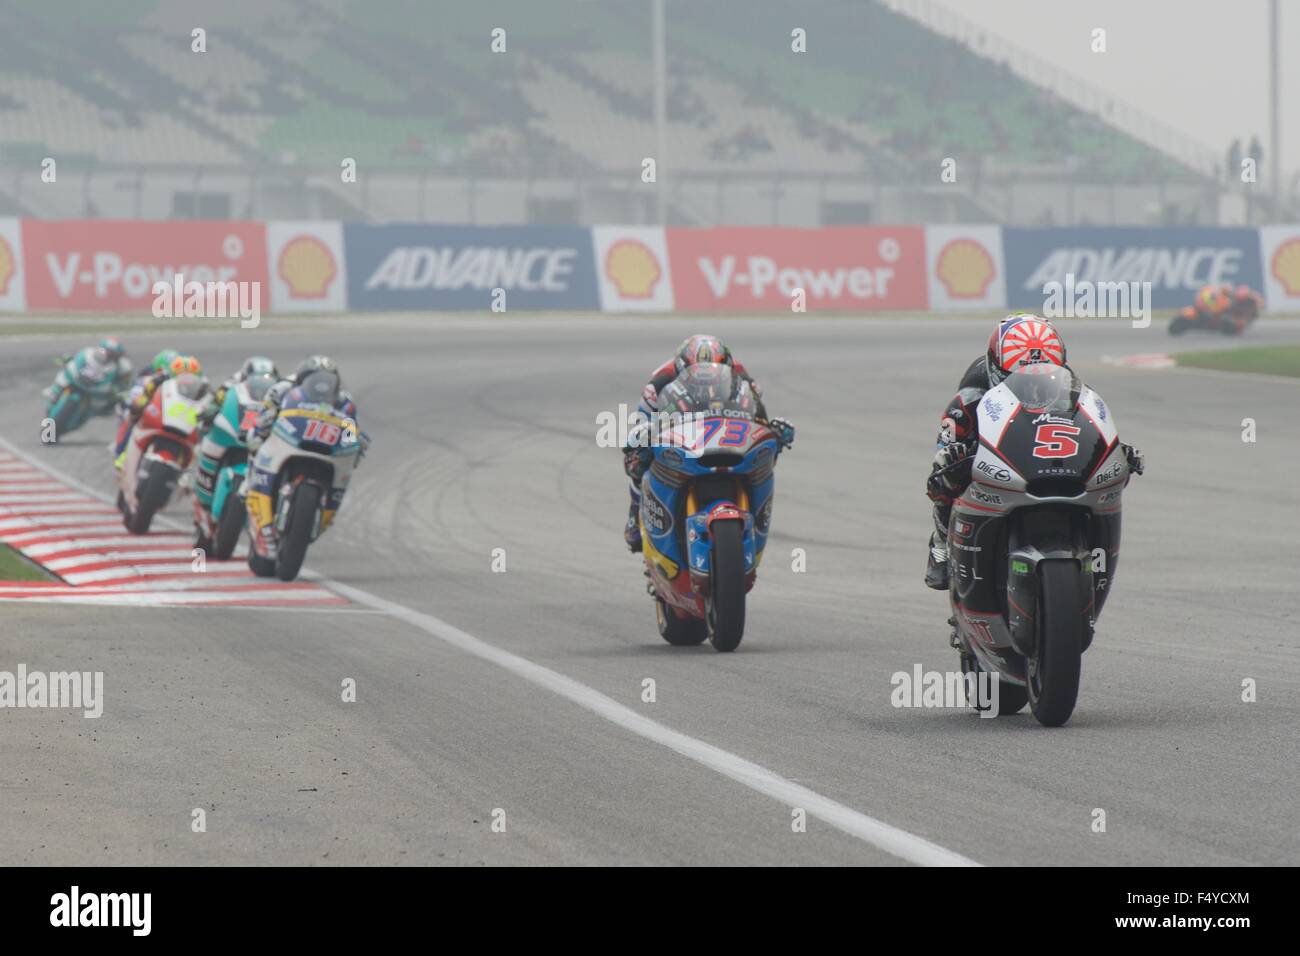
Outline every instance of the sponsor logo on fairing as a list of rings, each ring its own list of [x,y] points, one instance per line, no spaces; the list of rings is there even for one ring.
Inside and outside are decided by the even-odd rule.
[[[977,459],[975,463],[976,470],[994,480],[1001,482],[1006,482],[1010,481],[1012,477],[1011,473],[1008,469],[996,466],[983,459]]]

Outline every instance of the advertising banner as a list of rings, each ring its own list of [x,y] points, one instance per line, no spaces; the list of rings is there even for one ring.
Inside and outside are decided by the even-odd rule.
[[[598,226],[593,228],[593,243],[602,312],[636,311],[671,311],[674,307],[674,296],[669,263],[667,239],[663,228],[639,226]]]
[[[790,311],[798,288],[805,292],[807,312],[924,309],[927,301],[924,232],[921,226],[811,228],[747,227],[667,230],[669,255],[676,307],[688,311]]]
[[[1150,308],[1177,308],[1190,304],[1196,290],[1209,283],[1247,284],[1255,289],[1261,288],[1260,244],[1256,229],[1181,227],[1157,228],[1084,227],[1080,228],[1003,228],[1009,306],[1041,311],[1048,294],[1044,288],[1053,282],[1082,294],[1098,283],[1150,284]]]
[[[598,310],[599,302],[590,229],[575,227],[508,226],[501,227],[345,224],[344,238],[349,308],[363,310],[491,309],[498,300],[506,311],[536,309]]]
[[[0,312],[11,311],[18,312],[26,309],[26,300],[24,292],[23,244],[19,219],[0,218]]]
[[[228,221],[179,221],[173,222],[94,220],[49,221],[23,220],[22,227],[28,307],[34,310],[63,310],[130,311],[152,308],[154,282],[172,282],[179,273],[186,282],[266,282],[265,226],[261,223]]]
[[[267,224],[268,273],[270,284],[270,310],[279,313],[312,312],[340,312],[347,308],[347,282],[342,224],[335,221],[272,221]]]
[[[1006,308],[1006,279],[1003,254],[1002,231],[1000,225],[929,225],[925,227],[929,309],[937,311],[1002,310]]]

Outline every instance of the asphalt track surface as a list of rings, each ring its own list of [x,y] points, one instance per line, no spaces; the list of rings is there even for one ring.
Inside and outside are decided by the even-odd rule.
[[[1149,472],[1129,486],[1119,578],[1085,661],[1078,708],[1065,729],[1044,730],[1028,714],[986,721],[963,711],[891,707],[892,673],[957,667],[945,633],[946,598],[921,585],[929,507],[922,491],[938,413],[989,327],[973,319],[799,319],[352,317],[267,322],[259,330],[129,336],[135,357],[183,339],[217,375],[256,351],[289,365],[309,350],[335,354],[374,442],[335,525],[309,552],[307,565],[355,598],[350,608],[311,610],[0,606],[0,668],[104,670],[105,714],[96,721],[62,710],[0,710],[0,864],[884,864],[973,861],[984,864],[1300,864],[1300,658],[1295,625],[1299,383],[1276,379],[1108,366],[1102,357],[1169,350],[1161,322],[1142,332],[1121,321],[1066,323],[1072,363],[1117,413],[1121,436],[1145,450]],[[666,646],[657,635],[639,564],[620,541],[627,500],[618,453],[595,445],[596,413],[634,400],[647,374],[685,333],[713,328],[725,336],[765,387],[771,410],[798,423],[796,446],[780,460],[772,538],[750,602],[747,634],[737,654]],[[99,418],[55,448],[38,443],[39,389],[51,378],[50,356],[78,338],[0,338],[0,435],[23,452],[108,495],[110,420]],[[1253,328],[1249,343],[1300,341],[1300,322],[1278,321]],[[806,833],[792,831],[792,807],[808,809]],[[1258,702],[1242,703],[1242,679],[1258,681]],[[207,833],[191,833],[191,811],[206,809]],[[791,549],[806,549],[806,573],[791,571]],[[1245,417],[1257,420],[1258,442],[1240,440]],[[341,702],[343,679],[356,679],[357,702]],[[1222,347],[1210,337],[1179,340],[1179,347]],[[656,703],[641,701],[645,678],[656,681]],[[505,549],[506,573],[491,571],[495,548]],[[1105,811],[1106,832],[1093,832],[1096,808]],[[506,832],[490,828],[499,807]]]

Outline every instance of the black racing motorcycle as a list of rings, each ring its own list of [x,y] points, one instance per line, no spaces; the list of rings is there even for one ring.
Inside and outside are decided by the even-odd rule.
[[[978,407],[979,446],[970,460],[971,482],[953,506],[949,527],[952,645],[960,651],[963,674],[992,673],[999,682],[996,699],[998,714],[1015,714],[1028,703],[1040,724],[1059,727],[1069,719],[1076,704],[1083,653],[1092,643],[1096,621],[1113,585],[1119,555],[1122,495],[1131,475],[1112,414],[1099,395],[1083,385],[1069,369],[1047,363],[1022,368],[985,394]]]

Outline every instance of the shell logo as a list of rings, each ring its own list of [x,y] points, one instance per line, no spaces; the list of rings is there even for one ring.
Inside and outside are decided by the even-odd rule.
[[[12,248],[4,238],[0,236],[0,295],[4,295],[8,292],[10,281],[15,271],[15,259]]]
[[[935,267],[936,275],[943,285],[949,297],[956,299],[979,299],[985,296],[995,276],[996,270],[994,260],[982,243],[970,238],[958,238],[947,243],[937,255]]]
[[[662,270],[656,256],[647,245],[636,239],[624,238],[612,244],[608,250],[605,259],[605,274],[614,285],[621,297],[631,299],[647,299],[652,297],[656,285],[662,277]]]
[[[1274,252],[1270,264],[1271,275],[1280,282],[1288,296],[1300,296],[1300,236],[1295,236],[1278,245]]]
[[[330,284],[336,277],[338,272],[334,255],[326,243],[312,235],[300,235],[291,239],[282,247],[277,264],[277,274],[288,286],[292,299],[320,299],[326,296]]]

